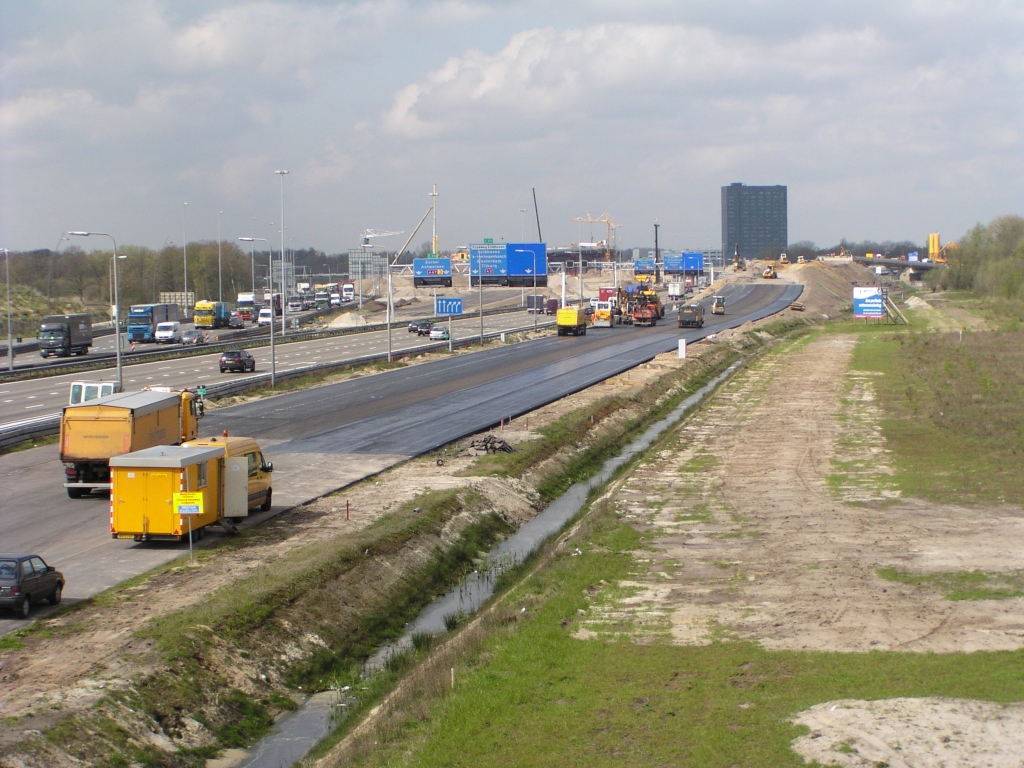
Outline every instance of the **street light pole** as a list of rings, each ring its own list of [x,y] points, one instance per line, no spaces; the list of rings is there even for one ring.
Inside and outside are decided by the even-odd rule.
[[[280,195],[281,217],[281,268],[282,274],[281,278],[282,308],[282,337],[286,332],[286,316],[287,310],[285,293],[287,287],[285,275],[285,229],[284,206],[284,176],[288,174],[289,170],[277,170],[274,172],[280,176]]]
[[[8,248],[3,248],[6,259],[7,304],[8,345],[8,368],[12,373],[14,370],[13,338],[12,321],[12,307],[11,294],[10,271],[10,253]]]
[[[237,240],[253,243],[253,260],[254,258],[254,245],[255,241],[260,241],[267,242],[269,252],[268,267],[269,271],[268,278],[269,291],[271,296],[270,305],[271,316],[270,329],[271,373],[271,388],[275,388],[276,378],[276,353],[275,348],[274,325],[273,279],[272,270],[273,259],[272,252],[272,247],[269,240],[265,238],[253,237],[238,237]]]
[[[117,247],[115,238],[108,233],[85,231],[69,231],[68,235],[81,237],[96,236],[109,237],[112,241],[114,249],[113,259],[114,297],[113,295],[114,311],[116,366],[116,381],[119,390],[123,389],[122,360],[122,344],[119,314],[119,291]]]
[[[218,217],[218,265],[219,287],[219,296],[218,301],[223,303],[223,290],[222,267],[222,247],[221,224],[221,218],[224,212],[219,210]]]
[[[186,214],[188,202],[183,202],[183,253],[184,275],[184,301],[186,320],[188,317],[188,283],[187,279],[188,275],[187,270],[187,245],[186,222]]]

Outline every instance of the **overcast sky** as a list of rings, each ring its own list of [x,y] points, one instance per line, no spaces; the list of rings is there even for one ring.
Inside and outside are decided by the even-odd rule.
[[[925,240],[930,230],[952,240],[975,223],[1008,213],[1024,213],[1024,2],[947,0],[829,2],[619,0],[306,2],[0,1],[0,249],[54,248],[65,229],[103,230],[125,243],[152,246],[218,237],[254,235],[280,241],[280,181],[273,171],[284,168],[287,245],[340,252],[356,245],[361,229],[411,231],[429,206],[431,185],[438,184],[437,226],[442,250],[489,238],[536,238],[531,188],[536,188],[543,238],[553,246],[604,238],[604,227],[569,223],[574,216],[612,214],[624,246],[650,245],[656,218],[663,248],[719,247],[721,186],[733,182],[788,185],[790,240]],[[430,239],[429,218],[412,245]],[[405,236],[376,241],[396,249]]]

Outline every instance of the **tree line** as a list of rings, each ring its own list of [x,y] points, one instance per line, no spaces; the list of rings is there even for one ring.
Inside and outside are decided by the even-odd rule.
[[[1024,218],[1013,215],[997,217],[987,225],[978,224],[965,234],[956,247],[948,247],[947,252],[947,268],[942,271],[938,279],[939,285],[945,289],[970,291],[977,294],[1011,300],[1024,300]]]

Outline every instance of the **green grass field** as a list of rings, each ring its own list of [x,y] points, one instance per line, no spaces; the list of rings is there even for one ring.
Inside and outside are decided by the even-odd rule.
[[[876,699],[903,696],[949,696],[1008,702],[1024,698],[1024,651],[943,655],[876,652],[865,654],[770,652],[748,642],[717,642],[703,647],[639,646],[615,637],[581,641],[572,637],[580,611],[587,611],[589,595],[602,585],[628,577],[632,551],[643,543],[635,532],[602,510],[589,535],[569,546],[582,548],[582,556],[565,556],[505,597],[508,614],[522,619],[503,623],[480,652],[455,669],[456,687],[421,715],[388,732],[390,740],[358,764],[373,766],[727,766],[768,767],[804,765],[788,744],[805,730],[790,723],[790,717],[815,704],[843,698]]]

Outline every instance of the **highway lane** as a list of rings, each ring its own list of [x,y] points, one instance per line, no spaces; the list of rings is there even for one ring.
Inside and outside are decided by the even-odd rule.
[[[316,497],[407,458],[577,390],[677,347],[678,338],[694,339],[780,310],[799,295],[799,287],[776,284],[730,288],[726,316],[713,316],[705,329],[680,331],[671,317],[655,328],[591,329],[586,337],[550,337],[395,370],[373,376],[286,394],[232,408],[210,411],[202,425],[204,435],[225,429],[257,437],[275,466],[275,507]],[[0,480],[6,490],[0,504],[0,549],[38,551],[68,574],[67,599],[81,599],[179,555],[185,545],[171,544],[142,545],[110,539],[107,524],[109,504],[104,495],[73,501],[66,498],[55,445],[0,457]],[[18,625],[16,620],[0,619],[0,633]]]
[[[0,383],[0,424],[59,412],[67,402],[70,382],[78,380],[111,380],[115,374],[112,368],[15,382]],[[275,351],[277,372],[285,372],[295,368],[387,352],[387,331],[373,331],[299,342],[277,343]],[[236,379],[244,374],[219,372],[218,353],[138,364],[124,367],[124,385],[126,390],[140,389],[145,386],[192,387]],[[526,326],[533,322],[533,316],[521,311],[484,317],[484,332],[496,332]],[[404,327],[392,330],[392,353],[406,354],[437,343],[410,333]],[[479,317],[456,320],[453,324],[454,339],[471,338],[479,332]],[[256,374],[270,372],[270,346],[248,347],[243,343],[237,347],[250,350],[257,361]]]

